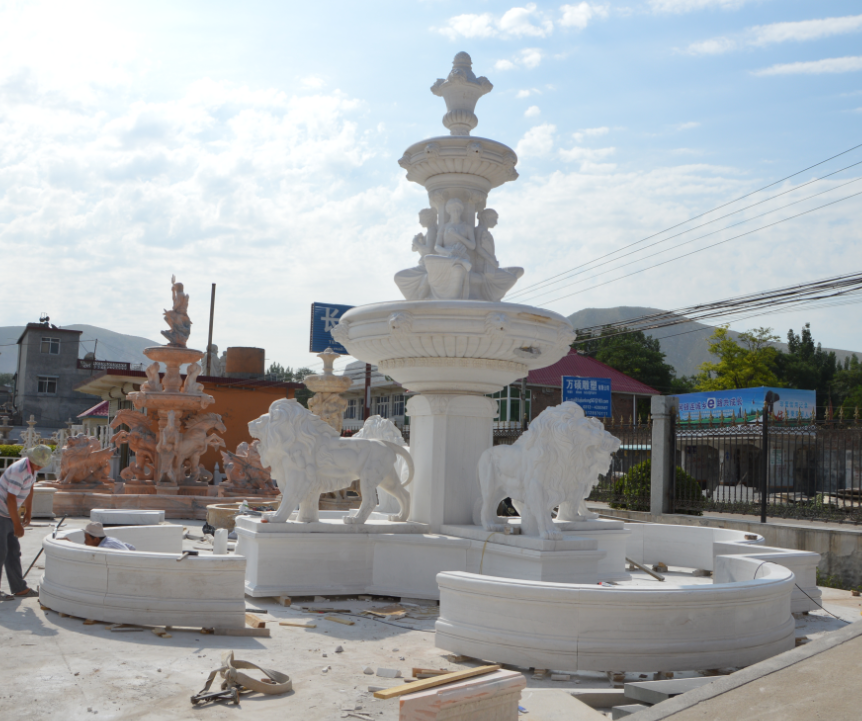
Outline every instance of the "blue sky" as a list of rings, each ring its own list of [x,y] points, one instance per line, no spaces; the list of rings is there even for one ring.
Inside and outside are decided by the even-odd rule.
[[[426,197],[419,186],[407,182],[397,160],[409,144],[442,133],[443,102],[428,91],[435,78],[446,76],[455,52],[465,49],[496,88],[479,102],[477,135],[494,138],[517,149],[521,178],[493,192],[488,203],[501,213],[495,235],[500,262],[527,269],[511,297],[568,314],[584,307],[638,305],[671,308],[862,269],[861,196],[625,279],[625,274],[861,190],[856,167],[795,192],[792,187],[861,160],[862,148],[752,198],[753,202],[790,189],[786,195],[699,231],[540,290],[529,287],[862,143],[862,7],[858,2],[774,0],[654,0],[600,3],[396,2],[149,2],[0,3],[0,251],[23,271],[6,275],[0,325],[22,324],[46,310],[59,325],[82,322],[157,339],[174,272],[192,293],[193,346],[204,347],[210,282],[218,283],[215,341],[221,345],[264,345],[269,358],[293,366],[307,364],[308,308],[311,301],[358,304],[398,298],[392,274],[415,263],[410,247]],[[861,350],[858,305],[753,318],[733,327],[772,326],[782,335],[808,320],[824,345]],[[656,257],[648,254],[797,200],[801,203]]]

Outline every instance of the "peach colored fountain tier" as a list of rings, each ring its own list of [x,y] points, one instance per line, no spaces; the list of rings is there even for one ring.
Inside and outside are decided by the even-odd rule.
[[[207,486],[211,476],[200,464],[200,459],[209,447],[225,447],[224,441],[212,431],[226,432],[220,414],[201,412],[215,401],[213,397],[203,392],[203,386],[196,381],[202,370],[200,362],[205,352],[185,347],[192,324],[187,315],[188,295],[183,292],[183,286],[172,277],[173,310],[165,310],[165,319],[171,329],[162,333],[170,341],[169,345],[146,348],[143,353],[153,362],[146,370],[147,380],[138,391],[127,394],[137,410],[145,409],[150,419],[157,415],[158,431],[148,444],[142,443],[141,448],[146,450],[146,460],[140,464],[129,481],[132,485],[143,486],[155,484],[159,493],[178,492],[179,487]],[[181,376],[180,367],[188,363],[185,381]],[[164,375],[160,376],[160,363],[165,365]]]

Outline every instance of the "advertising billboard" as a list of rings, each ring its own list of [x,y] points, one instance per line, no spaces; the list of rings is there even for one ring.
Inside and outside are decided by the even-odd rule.
[[[786,388],[757,387],[742,389],[700,392],[679,395],[679,422],[690,423],[717,421],[723,418],[729,421],[732,417],[737,422],[754,422],[760,418],[767,392],[771,392],[778,397],[773,406],[774,416],[778,419],[810,418],[815,411],[816,403],[816,395],[815,391]]]
[[[333,352],[344,355],[349,355],[348,351],[331,337],[331,331],[338,324],[343,314],[355,306],[321,303],[312,303],[311,310],[310,345],[310,353],[322,353],[329,347]]]

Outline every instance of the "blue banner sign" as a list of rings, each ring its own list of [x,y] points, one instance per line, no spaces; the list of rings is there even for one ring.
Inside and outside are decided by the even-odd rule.
[[[332,338],[331,331],[338,323],[343,315],[355,306],[319,303],[312,303],[311,310],[310,345],[310,353],[320,353],[329,348],[336,353],[344,355],[350,355],[348,351],[339,343]]]
[[[573,401],[582,407],[586,416],[608,418],[612,416],[611,384],[610,378],[590,378],[571,376],[562,376],[562,402]]]
[[[759,422],[768,392],[772,393],[773,404],[772,411],[777,419],[811,418],[816,406],[816,391],[786,388],[756,387],[752,388],[679,394],[679,421],[686,423],[715,422],[723,419],[728,422]]]

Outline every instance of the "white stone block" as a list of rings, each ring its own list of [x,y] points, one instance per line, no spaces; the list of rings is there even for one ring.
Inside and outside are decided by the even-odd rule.
[[[518,706],[522,690],[526,687],[526,680],[521,673],[505,670],[498,670],[492,673],[451,684],[401,696],[399,721],[473,721],[516,721],[519,715]]]
[[[155,525],[165,521],[165,510],[104,509],[92,509],[90,512],[90,521],[99,522],[107,526]]]

